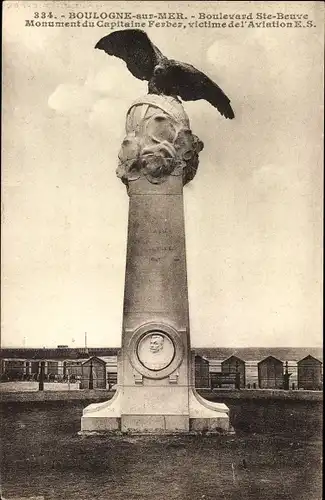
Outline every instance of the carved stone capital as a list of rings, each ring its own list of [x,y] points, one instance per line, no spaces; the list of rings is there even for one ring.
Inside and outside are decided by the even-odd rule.
[[[175,98],[168,96],[149,94],[133,103],[127,114],[126,121],[126,136],[122,144],[119,154],[119,164],[116,172],[118,177],[127,185],[131,182],[145,176],[148,181],[154,184],[161,184],[170,176],[182,176],[184,185],[194,178],[197,170],[199,161],[198,156],[203,147],[203,143],[191,131],[188,118],[181,103]]]

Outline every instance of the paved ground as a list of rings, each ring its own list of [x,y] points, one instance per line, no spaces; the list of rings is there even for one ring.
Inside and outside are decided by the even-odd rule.
[[[274,500],[321,500],[321,468],[320,407],[301,405],[293,407],[288,404],[276,407],[265,406],[260,411],[234,406],[232,419],[238,432],[236,436],[196,436],[166,438],[134,437],[80,437],[77,433],[80,428],[80,419],[84,402],[3,404],[1,421],[2,447],[1,465],[3,498],[42,496],[47,500],[65,499],[70,500],[96,499],[101,500]],[[297,416],[300,411],[300,422],[306,422],[305,426],[292,428],[290,414]],[[282,422],[276,422],[274,418],[280,419],[282,414]]]

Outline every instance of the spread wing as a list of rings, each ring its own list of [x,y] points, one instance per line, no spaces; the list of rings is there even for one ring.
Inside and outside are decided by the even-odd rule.
[[[232,108],[230,104],[230,100],[225,94],[220,87],[204,74],[191,65],[171,60],[169,61],[168,76],[168,80],[172,82],[172,85],[175,91],[183,100],[188,101],[203,99],[208,101],[212,105],[217,108],[220,113],[225,117],[231,119],[235,116]]]
[[[112,55],[120,58],[124,60],[130,72],[137,78],[141,80],[150,80],[153,74],[154,67],[165,57],[161,53],[151,42],[146,33],[141,30],[123,30],[114,32],[100,39],[95,48],[103,50],[109,55]]]

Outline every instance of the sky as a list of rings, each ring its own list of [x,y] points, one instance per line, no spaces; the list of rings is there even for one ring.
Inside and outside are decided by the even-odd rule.
[[[237,118],[227,121],[206,101],[184,103],[193,131],[204,143],[197,175],[184,189],[191,337],[192,347],[322,346],[323,96],[323,3],[318,2],[40,2],[5,2],[3,21],[3,67],[2,238],[2,346],[83,346],[86,331],[88,346],[120,346],[127,235],[128,197],[124,186],[116,176],[117,156],[124,134],[126,112],[134,100],[147,92],[146,84],[131,75],[122,61],[94,49],[96,42],[111,31],[108,27],[80,28],[25,27],[25,20],[42,11],[68,17],[70,12],[131,12],[136,13],[179,12],[188,17],[209,14],[259,13],[306,14],[313,23],[311,28],[199,28],[145,27],[147,34],[166,56],[192,64],[218,83],[231,100]]]

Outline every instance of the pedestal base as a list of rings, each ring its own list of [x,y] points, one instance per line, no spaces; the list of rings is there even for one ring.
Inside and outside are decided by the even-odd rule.
[[[206,400],[196,392],[195,388],[189,388],[189,405],[190,427],[190,431],[201,432],[218,432],[233,433],[234,431],[229,420],[229,409],[225,404],[212,402]]]
[[[97,404],[92,404],[84,409],[81,421],[81,434],[86,434],[94,432],[116,432],[138,434],[173,434],[200,433],[204,432],[215,433],[230,433],[234,432],[229,421],[229,409],[225,404],[219,403],[214,403],[206,400],[199,395],[194,388],[189,388],[189,400],[188,413],[184,414],[126,414],[121,410],[122,406],[122,395],[118,390],[112,399],[106,402]]]
[[[94,403],[84,408],[81,420],[81,434],[85,431],[88,432],[117,431],[121,430],[121,395],[118,389],[112,399],[101,403]]]

